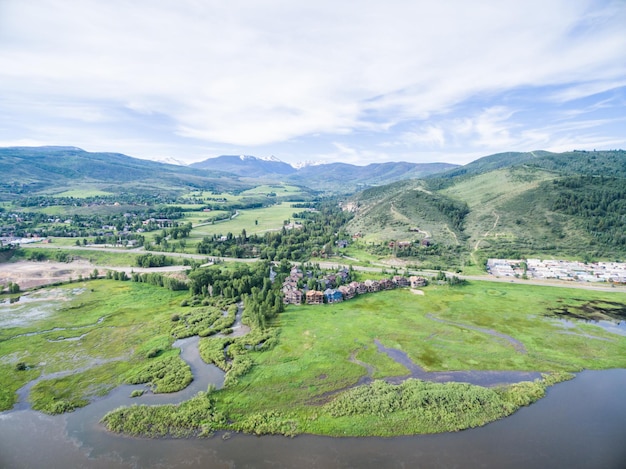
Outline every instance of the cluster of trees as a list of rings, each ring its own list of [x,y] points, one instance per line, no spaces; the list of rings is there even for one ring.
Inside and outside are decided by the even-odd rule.
[[[262,290],[257,287],[253,287],[251,293],[243,296],[244,304],[244,310],[243,321],[251,327],[256,328],[265,329],[269,321],[275,317],[284,310],[284,306],[280,292],[273,288],[269,282],[265,282]]]
[[[154,272],[150,273],[143,273],[141,274],[132,272],[130,280],[134,282],[145,283],[165,288],[174,291],[182,291],[188,289],[188,284],[184,281],[175,277],[169,276]],[[126,280],[128,279],[125,273],[124,274],[124,278],[119,278],[116,280]],[[123,273],[121,271],[118,275]]]
[[[553,200],[551,209],[558,212],[577,217],[584,228],[594,239],[597,243],[615,246],[626,247],[626,180],[622,178],[596,177],[589,176],[577,176],[554,180],[553,185],[557,193]]]
[[[288,230],[284,227],[280,231],[249,235],[244,230],[238,237],[229,232],[223,240],[218,234],[211,237],[206,237],[197,245],[197,252],[213,256],[242,257],[258,257],[265,259],[277,261],[283,259],[295,261],[304,261],[312,256],[331,251],[335,240],[347,236],[342,230],[348,220],[353,216],[349,213],[343,211],[334,203],[318,204],[318,209],[314,212],[306,211],[297,215],[303,222],[301,228]]]
[[[160,253],[160,255],[149,253],[138,255],[135,262],[136,266],[144,268],[159,267],[170,266],[175,264],[175,260],[171,257],[166,256]]]
[[[270,263],[266,261],[252,264],[238,264],[229,267],[215,266],[194,269],[188,274],[189,282],[189,288],[191,295],[208,298],[209,297],[222,297],[236,301],[240,300],[244,294],[250,294],[253,287],[264,289],[267,288],[267,284],[271,284],[269,277],[270,271]]]
[[[134,206],[151,206],[162,204],[182,204],[186,203],[184,199],[176,197],[172,195],[149,192],[121,192],[116,194],[91,196],[85,197],[34,195],[25,196],[14,201],[14,205],[24,207],[75,206],[73,207],[90,206],[95,206],[99,205],[104,206],[116,204]]]

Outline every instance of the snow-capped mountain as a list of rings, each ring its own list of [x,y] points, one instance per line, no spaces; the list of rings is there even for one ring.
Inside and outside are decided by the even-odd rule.
[[[187,163],[184,162],[175,158],[170,157],[167,157],[155,160],[160,163],[170,164],[171,165],[183,166],[187,166]]]
[[[273,156],[262,158],[249,155],[225,155],[191,164],[190,166],[201,169],[205,169],[228,172],[244,177],[263,177],[273,175],[289,175],[297,171],[290,165]]]
[[[308,160],[310,161],[303,161],[295,163],[292,163],[291,166],[298,170],[311,166],[317,166],[325,164],[324,162],[318,161],[314,161]]]

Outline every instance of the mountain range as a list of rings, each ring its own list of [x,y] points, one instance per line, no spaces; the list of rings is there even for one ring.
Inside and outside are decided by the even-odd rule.
[[[403,179],[428,176],[457,166],[441,163],[419,164],[402,162],[357,166],[342,163],[307,165],[298,169],[274,157],[266,158],[226,155],[185,166],[134,158],[123,154],[88,152],[76,147],[45,146],[41,147],[12,147],[0,148],[0,170],[3,176],[0,186],[0,197],[6,198],[16,194],[33,193],[70,184],[89,184],[113,190],[149,190],[156,187],[162,191],[200,189],[219,191],[234,191],[252,187],[259,178],[267,182],[280,181],[308,187],[321,192],[346,193],[368,186],[387,183]]]
[[[188,166],[174,165],[139,159],[116,153],[91,153],[75,147],[0,147],[0,201],[10,201],[24,196],[102,191],[109,193],[182,195],[196,189],[218,192],[237,192],[263,184],[281,181],[297,185],[310,194],[352,194],[344,206],[355,213],[347,228],[350,233],[360,233],[366,242],[425,241],[446,251],[445,265],[454,265],[454,259],[467,259],[480,264],[480,256],[519,258],[526,256],[560,256],[585,255],[617,259],[626,256],[626,151],[509,152],[486,156],[463,166],[440,163],[420,164],[401,162],[356,166],[343,163],[308,165],[297,169],[275,158],[263,159],[250,156],[222,156]],[[414,255],[431,255],[431,251],[420,251]]]
[[[214,171],[223,171],[247,178],[260,178],[269,179],[279,177],[281,180],[327,192],[351,192],[360,188],[406,179],[425,177],[458,167],[458,165],[443,163],[418,163],[398,162],[378,163],[361,166],[338,162],[325,164],[318,163],[293,166],[274,157],[265,159],[252,156],[223,155],[218,157],[191,164],[190,167]]]

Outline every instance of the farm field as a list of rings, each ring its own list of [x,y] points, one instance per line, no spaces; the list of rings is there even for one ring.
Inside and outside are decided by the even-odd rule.
[[[190,245],[196,245],[204,236],[221,235],[225,235],[229,232],[237,236],[245,229],[248,234],[261,233],[274,230],[280,230],[286,220],[293,220],[292,216],[294,212],[300,211],[302,209],[294,209],[292,203],[281,203],[272,206],[256,209],[246,209],[238,210],[238,214],[233,218],[229,220],[212,224],[204,224],[201,226],[195,226],[192,230],[188,241]]]

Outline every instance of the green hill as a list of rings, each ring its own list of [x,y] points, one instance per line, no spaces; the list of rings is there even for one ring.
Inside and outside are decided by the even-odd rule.
[[[0,185],[0,198],[6,200],[21,194],[33,195],[38,192],[72,188],[79,186],[107,190],[111,192],[120,191],[126,192],[155,190],[172,191],[179,189],[203,189],[214,190],[248,188],[250,184],[243,184],[231,175],[220,173],[138,159],[115,153],[91,153],[75,147],[10,147],[0,149],[0,171],[3,175]]]
[[[498,154],[485,158],[432,179],[405,181],[364,191],[352,198],[350,206],[357,212],[347,230],[362,233],[365,243],[384,244],[400,240],[415,242],[427,238],[440,247],[453,248],[459,255],[458,265],[468,262],[480,262],[487,257],[520,257],[531,256],[550,257],[567,256],[585,259],[598,258],[617,259],[626,256],[626,151],[607,152],[572,152],[557,154],[543,152]],[[395,255],[424,259],[425,248],[414,248]]]

